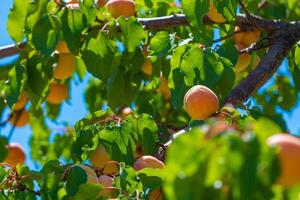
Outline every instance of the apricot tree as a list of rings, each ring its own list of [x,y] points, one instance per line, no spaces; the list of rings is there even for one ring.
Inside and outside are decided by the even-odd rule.
[[[11,132],[0,136],[0,199],[197,199],[298,199],[300,192],[300,139],[289,132],[282,113],[289,112],[296,106],[300,89],[300,20],[299,0],[184,0],[180,1],[166,0],[70,0],[15,0],[8,16],[7,29],[15,44],[0,48],[0,58],[19,54],[14,62],[0,67],[0,127],[11,126]],[[64,112],[63,102],[74,101],[69,93],[71,83],[75,81],[81,82],[87,78],[88,83],[82,92],[89,114],[74,125],[65,123],[64,134],[57,134],[47,125],[46,120],[57,121],[58,116]],[[27,125],[31,127],[30,155],[25,155],[23,148],[10,141],[15,129]],[[39,169],[30,169],[24,162],[26,157],[37,163]],[[285,73],[275,73],[280,66],[285,69]],[[262,87],[269,80],[267,87]]]

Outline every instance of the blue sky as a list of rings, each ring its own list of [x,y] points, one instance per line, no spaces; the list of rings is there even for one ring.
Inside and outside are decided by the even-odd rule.
[[[68,123],[73,124],[78,120],[85,116],[87,114],[87,110],[84,104],[83,94],[84,90],[87,85],[88,77],[80,83],[77,81],[72,81],[70,94],[71,98],[70,102],[63,103],[63,111],[56,122],[51,122],[49,119],[47,122],[53,132],[59,132],[63,126],[62,127],[63,122],[70,122]],[[6,23],[9,10],[14,0],[5,0],[1,2],[0,23],[0,46],[8,45],[13,43],[8,34],[6,28]],[[31,132],[30,127],[26,126],[27,127],[15,129],[12,139],[11,137],[11,142],[16,142],[22,145],[26,151],[26,155],[30,155],[29,152],[29,140]],[[298,102],[298,107],[290,113],[285,113],[284,115],[291,133],[296,134],[300,134],[300,125],[299,121],[300,117],[300,105]],[[0,130],[0,134],[7,135],[11,129],[11,125],[7,125]],[[27,158],[26,163],[32,169],[36,169],[37,166],[32,162],[30,158]],[[15,59],[15,57],[12,58],[0,59],[0,67],[11,60]],[[6,119],[9,112],[7,109],[3,118]],[[281,70],[281,73],[287,73],[286,70]],[[282,68],[286,68],[286,66],[282,66]]]

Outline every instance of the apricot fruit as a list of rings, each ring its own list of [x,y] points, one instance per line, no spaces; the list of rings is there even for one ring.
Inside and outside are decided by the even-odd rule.
[[[13,108],[15,109],[13,110],[20,110],[24,108],[27,102],[27,96],[26,92],[22,92],[21,95],[20,95],[18,100],[15,104]]]
[[[8,152],[4,161],[2,162],[4,163],[12,165],[12,166],[16,166],[18,164],[24,164],[25,160],[26,157],[23,149],[19,144],[15,143],[12,143],[7,146],[7,148]]]
[[[97,167],[101,169],[103,169],[107,162],[111,161],[108,154],[105,149],[103,145],[99,146],[96,150],[91,153],[89,159],[92,164]]]
[[[157,169],[155,168],[161,169],[165,167],[164,163],[156,158],[152,156],[143,156],[137,160],[136,161],[134,164],[133,168],[137,171],[141,170],[145,168],[152,168]]]
[[[247,53],[243,53],[239,55],[237,62],[234,67],[235,71],[237,72],[241,72],[247,69],[247,68],[251,63],[252,58],[251,54]]]
[[[220,23],[224,23],[226,21],[222,14],[219,13],[214,5],[212,0],[210,0],[209,10],[207,14],[207,15],[213,22]]]
[[[193,86],[190,90],[188,90],[184,97],[184,100],[183,104],[186,111],[192,119],[201,120],[205,120],[218,111],[219,106],[219,102],[218,98],[214,92],[207,87],[202,85],[195,85],[197,86]]]
[[[56,50],[57,52],[61,54],[70,54],[70,51],[68,47],[66,42],[64,41],[60,41],[57,43]]]
[[[91,168],[85,165],[73,165],[70,167],[78,167],[82,168],[85,172],[87,176],[87,180],[86,183],[93,184],[98,184],[98,178],[96,172]]]
[[[47,102],[51,104],[57,105],[61,103],[66,99],[68,98],[68,88],[62,84],[56,83],[51,83],[49,87],[49,93],[46,99]]]
[[[257,42],[259,40],[260,36],[260,31],[256,30],[250,31],[242,31],[240,27],[236,26],[235,28],[235,32],[239,32],[234,35],[234,40],[236,44],[241,44],[246,46],[247,47],[248,47],[252,44]],[[240,32],[241,31],[243,32]]]
[[[294,185],[300,183],[300,156],[299,158],[300,152],[300,139],[291,135],[287,134],[275,134],[277,135],[273,135],[267,139],[267,143],[271,146],[277,146],[279,147],[279,151],[278,156],[281,173],[276,182],[276,183],[285,187],[289,187]]]
[[[101,7],[105,6],[105,2],[106,4],[105,0],[98,0],[97,2],[97,6],[100,7]]]
[[[146,73],[145,74],[150,76],[151,74],[152,76],[152,64],[151,60],[147,58],[141,68],[142,72]]]
[[[10,117],[9,121],[13,126],[18,127],[22,127],[26,125],[27,124],[28,124],[30,116],[28,112],[25,110],[19,110],[21,111],[16,111],[14,115],[13,113]]]
[[[151,192],[150,193],[149,200],[162,200],[163,199],[162,196],[163,198],[162,191],[161,189],[157,189]]]
[[[119,172],[119,163],[115,161],[110,161],[106,163],[103,169],[102,173],[105,175],[109,175],[113,176],[118,174]]]
[[[113,185],[113,178],[109,176],[105,175],[102,175],[98,177],[98,183],[102,185],[104,186],[102,187],[112,187]]]
[[[59,59],[56,67],[54,71],[53,76],[54,78],[60,80],[64,80],[72,76],[75,70],[75,63],[74,58],[72,54],[59,54]]]
[[[160,78],[160,83],[157,91],[160,93],[161,93],[165,100],[169,100],[171,97],[171,92],[168,85],[168,80],[166,80],[162,75]]]
[[[106,4],[108,10],[112,15],[115,19],[116,18],[120,16],[128,17],[136,15],[135,14],[135,2],[132,0],[109,0]]]
[[[134,112],[130,107],[126,107],[122,109],[120,114],[123,119],[130,115],[134,113]]]
[[[206,137],[208,139],[210,139],[219,135],[228,130],[230,130],[234,128],[229,125],[224,121],[217,121],[216,123],[210,126],[207,132]]]

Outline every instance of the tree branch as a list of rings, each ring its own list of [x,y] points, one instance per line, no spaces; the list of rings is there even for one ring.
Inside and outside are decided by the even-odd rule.
[[[25,47],[26,43],[24,43],[26,42],[22,43],[18,46],[20,47],[18,47],[13,44],[1,47],[0,48],[0,58],[2,58],[14,55],[19,53],[20,50]]]
[[[160,17],[150,18],[138,18],[138,20],[141,24],[145,26],[146,29],[164,29],[176,26],[185,26],[189,25],[185,15],[181,14],[176,14],[178,15],[173,15]]]
[[[270,47],[266,55],[262,59],[256,68],[238,85],[233,89],[229,97],[225,100],[225,104],[230,103],[235,104],[246,101],[251,95],[255,92],[271,78],[288,54],[291,49],[296,43],[300,38],[300,27],[298,21],[297,23],[291,22],[293,23],[288,23],[281,29],[279,29],[270,36]]]

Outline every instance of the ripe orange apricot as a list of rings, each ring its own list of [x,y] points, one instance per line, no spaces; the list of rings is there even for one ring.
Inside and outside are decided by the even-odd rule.
[[[134,113],[134,112],[130,107],[126,107],[122,109],[120,114],[123,119],[130,115]]]
[[[68,98],[68,88],[65,86],[61,84],[57,83],[51,83],[49,87],[49,93],[46,99],[47,102],[51,104],[57,105],[61,103],[66,99]]]
[[[103,169],[107,162],[111,161],[110,160],[109,156],[104,147],[104,146],[100,145],[102,146],[99,146],[96,150],[92,152],[89,158],[92,164],[97,167],[101,169]]]
[[[70,51],[68,47],[66,42],[64,41],[60,41],[57,43],[56,50],[57,52],[61,54],[70,54]]]
[[[136,15],[135,14],[135,2],[132,0],[109,0],[106,4],[107,8],[114,18],[116,18],[120,16],[128,17]]]
[[[234,40],[236,44],[241,44],[246,46],[247,47],[254,43],[255,43],[259,40],[260,36],[260,31],[256,30],[252,31],[244,31],[240,32],[238,31],[241,31],[241,28],[237,26],[235,28],[235,32],[238,32],[240,33],[236,33],[234,36]]]
[[[98,7],[103,7],[105,4],[105,0],[98,0],[97,3]]]
[[[224,23],[226,21],[222,14],[219,13],[214,5],[212,0],[210,0],[210,4],[208,13],[207,14],[208,17],[213,21],[217,23]]]
[[[192,119],[204,120],[208,118],[216,112],[217,112],[219,106],[219,102],[218,98],[213,91],[208,88],[208,87],[201,85],[197,85],[188,90],[184,97],[184,107],[186,111]]]
[[[228,130],[232,129],[234,128],[229,125],[224,121],[217,121],[216,123],[210,126],[207,132],[206,137],[208,139],[215,137],[219,135]]]
[[[115,161],[110,161],[106,163],[103,169],[102,174],[107,175],[113,176],[118,174],[120,170],[119,169],[119,163]]]
[[[287,187],[300,183],[300,156],[299,158],[300,152],[300,139],[288,134],[277,134],[272,136],[267,139],[267,143],[271,146],[278,146],[279,150],[278,157],[281,171],[280,175],[277,180],[277,184]]]
[[[26,157],[23,149],[19,144],[15,143],[12,143],[7,146],[8,154],[6,156],[5,160],[2,162],[8,164],[15,166],[18,164],[22,164],[26,161],[25,160]]]
[[[137,160],[136,161],[133,166],[136,171],[143,170],[141,169],[148,168],[155,168],[153,169],[157,168],[161,169],[165,167],[164,163],[156,158],[152,156],[143,156]]]
[[[9,120],[10,123],[16,127],[22,127],[26,125],[27,123],[28,125],[29,119],[30,117],[28,112],[25,110],[19,110],[21,111],[16,111],[15,114],[12,114]]]
[[[141,68],[142,72],[146,73],[145,74],[150,76],[151,74],[152,76],[152,64],[151,60],[147,58]]]
[[[27,96],[26,92],[22,92],[20,96],[19,95],[19,100],[15,103],[14,108],[14,110],[20,110],[24,108],[27,102]]]
[[[161,189],[157,189],[155,190],[150,193],[149,200],[162,200],[163,199],[162,196],[163,198],[162,191]]]
[[[160,82],[159,86],[157,90],[160,94],[161,93],[165,100],[169,100],[171,96],[171,92],[169,87],[168,84],[168,80],[166,80],[162,75],[160,78]]]
[[[70,167],[78,167],[82,168],[85,172],[87,176],[87,180],[86,183],[93,184],[98,184],[98,178],[96,172],[91,168],[85,165],[73,165]]]
[[[102,175],[98,177],[98,183],[103,185],[105,187],[112,187],[113,185],[113,178],[109,176],[105,175]]]
[[[237,72],[241,72],[247,69],[247,68],[251,63],[252,58],[251,54],[247,53],[243,53],[241,54],[240,54],[236,64],[234,67],[235,71]]]
[[[60,80],[64,80],[72,76],[75,70],[75,63],[74,58],[72,54],[59,54],[59,59],[56,67],[54,71],[53,76],[54,78]]]

